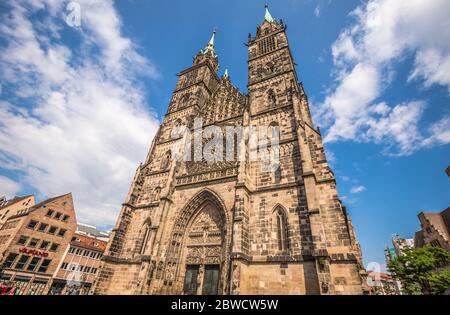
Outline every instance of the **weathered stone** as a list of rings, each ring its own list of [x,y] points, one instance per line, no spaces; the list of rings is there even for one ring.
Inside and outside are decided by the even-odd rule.
[[[217,77],[218,59],[211,47],[201,51],[195,58],[193,66],[181,72],[166,115],[150,149],[147,159],[138,169],[110,240],[100,275],[92,292],[96,294],[199,294],[211,292],[221,294],[362,294],[361,281],[358,272],[362,267],[361,254],[350,219],[337,196],[334,176],[327,162],[320,133],[314,127],[302,84],[298,82],[285,31],[285,25],[277,21],[264,21],[258,28],[256,36],[248,40],[248,96],[240,92],[232,85],[229,76]],[[230,126],[280,126],[280,167],[274,171],[263,170],[261,161],[177,162],[172,157],[170,149],[175,140],[170,138],[173,127],[180,125],[193,126],[193,118],[199,116],[205,125]],[[250,149],[247,142],[244,147],[248,154]]]

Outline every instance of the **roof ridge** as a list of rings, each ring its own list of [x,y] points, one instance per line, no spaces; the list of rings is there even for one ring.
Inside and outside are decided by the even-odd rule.
[[[0,209],[2,209],[8,206],[12,205],[25,199],[31,197],[35,195],[29,194],[31,195],[19,196],[15,196],[13,199],[7,200],[5,205],[4,206],[0,206]]]

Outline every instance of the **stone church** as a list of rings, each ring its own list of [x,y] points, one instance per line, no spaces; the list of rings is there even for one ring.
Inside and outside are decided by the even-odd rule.
[[[327,163],[320,131],[314,127],[306,94],[298,78],[283,21],[274,19],[266,6],[264,20],[257,28],[255,36],[248,35],[248,93],[243,93],[234,86],[227,71],[222,77],[217,76],[219,65],[214,43],[214,33],[206,47],[197,53],[191,66],[181,72],[166,114],[149,150],[146,160],[138,168],[105,252],[101,268],[92,290],[92,294],[309,294],[362,294],[362,280],[363,270],[361,253],[350,218],[338,196],[334,174]],[[276,169],[264,169],[260,160],[231,161],[178,160],[173,157],[172,147],[179,138],[173,137],[172,129],[183,124],[192,130],[195,116],[202,118],[203,126],[277,126],[279,131],[278,162]],[[245,156],[250,153],[248,139],[241,143]]]

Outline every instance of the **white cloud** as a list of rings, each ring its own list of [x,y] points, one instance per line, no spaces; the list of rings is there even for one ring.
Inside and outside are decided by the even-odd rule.
[[[449,87],[448,88],[450,94],[450,55],[446,55],[444,56],[442,52],[436,49],[429,49],[427,50],[418,52],[416,56],[415,63],[415,69],[411,74],[409,78],[410,81],[416,79],[423,78],[425,82],[425,86],[428,87],[434,84],[438,84]]]
[[[329,149],[325,148],[325,153],[327,160],[327,162],[331,165],[335,165],[335,164],[337,161],[337,159],[334,153],[335,152],[330,151]]]
[[[77,41],[69,47],[63,40],[62,31],[69,32],[64,20],[65,10],[64,3],[60,1],[51,2],[35,0],[27,3],[11,2],[9,12],[5,12],[1,18],[0,33],[6,44],[0,50],[0,75],[4,90],[13,93],[15,97],[0,102],[0,164],[2,168],[22,172],[23,184],[33,186],[42,197],[48,197],[69,192],[73,193],[78,220],[99,225],[113,224],[126,194],[138,163],[143,159],[159,123],[148,107],[144,90],[135,79],[140,75],[147,75],[154,78],[158,75],[152,63],[141,55],[133,41],[122,34],[120,18],[111,1],[78,1],[81,6],[81,28],[69,30],[77,34]],[[37,13],[45,18],[41,20]]]
[[[427,138],[423,140],[423,145],[428,146],[432,145],[435,143],[439,143],[443,144],[450,143],[450,116],[445,116],[437,122],[430,126],[429,131],[431,135]]]
[[[348,182],[350,179],[350,177],[346,176],[341,176],[341,178],[344,182]]]
[[[0,197],[5,196],[9,199],[15,196],[21,189],[21,185],[15,181],[14,181],[7,177],[3,176],[0,175]]]
[[[366,191],[366,188],[363,186],[354,186],[356,187],[352,187],[350,191],[352,194],[356,194]]]
[[[419,145],[422,140],[422,136],[419,131],[417,125],[425,107],[425,103],[417,101],[398,105],[391,109],[385,111],[385,108],[382,109],[384,117],[368,118],[367,122],[368,128],[363,137],[370,139],[376,143],[380,143],[385,142],[387,145],[384,151],[388,154],[395,151],[397,155],[406,155],[411,153],[416,149],[416,145]],[[391,147],[396,146],[395,150]]]
[[[315,8],[314,13],[316,17],[320,17],[321,12],[320,5],[317,5]]]
[[[413,0],[405,1],[371,0],[366,4],[362,5],[352,12],[355,22],[343,30],[331,49],[335,66],[333,71],[336,81],[336,88],[332,90],[314,113],[315,117],[324,128],[328,127],[324,141],[352,140],[357,141],[389,142],[389,149],[384,152],[388,154],[404,155],[426,146],[450,143],[445,136],[440,139],[426,134],[420,134],[418,126],[425,107],[425,101],[409,101],[391,106],[384,102],[378,100],[395,75],[394,68],[396,64],[405,54],[414,53],[415,61],[411,70],[408,81],[421,80],[426,88],[437,83],[450,89],[450,20],[447,13],[450,9],[450,2],[446,0],[433,0],[429,1]]]

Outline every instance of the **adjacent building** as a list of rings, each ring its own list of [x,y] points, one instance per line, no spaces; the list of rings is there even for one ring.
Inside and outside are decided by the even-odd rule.
[[[104,231],[98,230],[95,226],[82,223],[78,223],[77,226],[77,233],[80,234],[89,236],[94,238],[100,240],[107,242],[109,239],[110,235],[110,231]]]
[[[19,197],[17,196],[9,200],[6,199],[6,197],[0,197],[0,230],[2,226],[7,220],[11,216],[17,214],[18,211],[26,209],[31,207],[35,205],[35,199],[34,195],[26,195],[28,196]],[[4,240],[0,239],[0,247]]]
[[[34,196],[16,197],[10,200],[3,200],[0,209],[0,213],[5,216],[4,224],[0,228],[0,294],[33,295],[46,294],[87,294],[98,272],[100,262],[108,240],[109,232],[101,231],[93,226],[77,222],[71,193],[46,200],[36,205]]]
[[[53,281],[49,293],[57,295],[64,294],[70,294],[83,295],[88,293],[100,267],[100,262],[107,243],[103,240],[81,233],[78,230],[73,236],[68,246],[65,251],[61,261],[56,270],[53,276]],[[95,230],[95,227],[89,226]]]
[[[33,295],[46,294],[57,267],[62,258],[76,228],[76,217],[71,193],[46,200],[31,207],[22,209],[9,217],[0,229],[0,237],[3,241],[0,247],[0,282],[14,290],[14,294],[28,294]],[[35,199],[29,198],[30,202]]]
[[[411,250],[414,246],[414,240],[410,238],[402,238],[398,235],[394,235],[392,238],[392,243],[393,247],[386,247],[384,251],[386,263],[387,266],[391,260],[404,255],[405,249],[410,248]],[[388,282],[390,287],[396,294],[401,295],[402,293],[402,286],[401,282],[395,279],[392,279],[392,277],[389,273],[385,273],[391,277]]]
[[[372,272],[368,272],[368,283],[370,286],[370,295],[398,295],[397,280],[396,282],[389,273],[380,272],[370,271]]]
[[[394,235],[392,239],[393,248],[395,252],[396,257],[403,256],[406,249],[413,249],[414,247],[414,239],[412,238],[403,238],[398,235]]]
[[[423,212],[419,213],[418,217],[420,222],[421,228],[415,235],[414,243],[415,247],[422,247],[428,245],[437,247],[441,247],[450,253],[450,206],[443,211],[438,213],[428,212]]]

